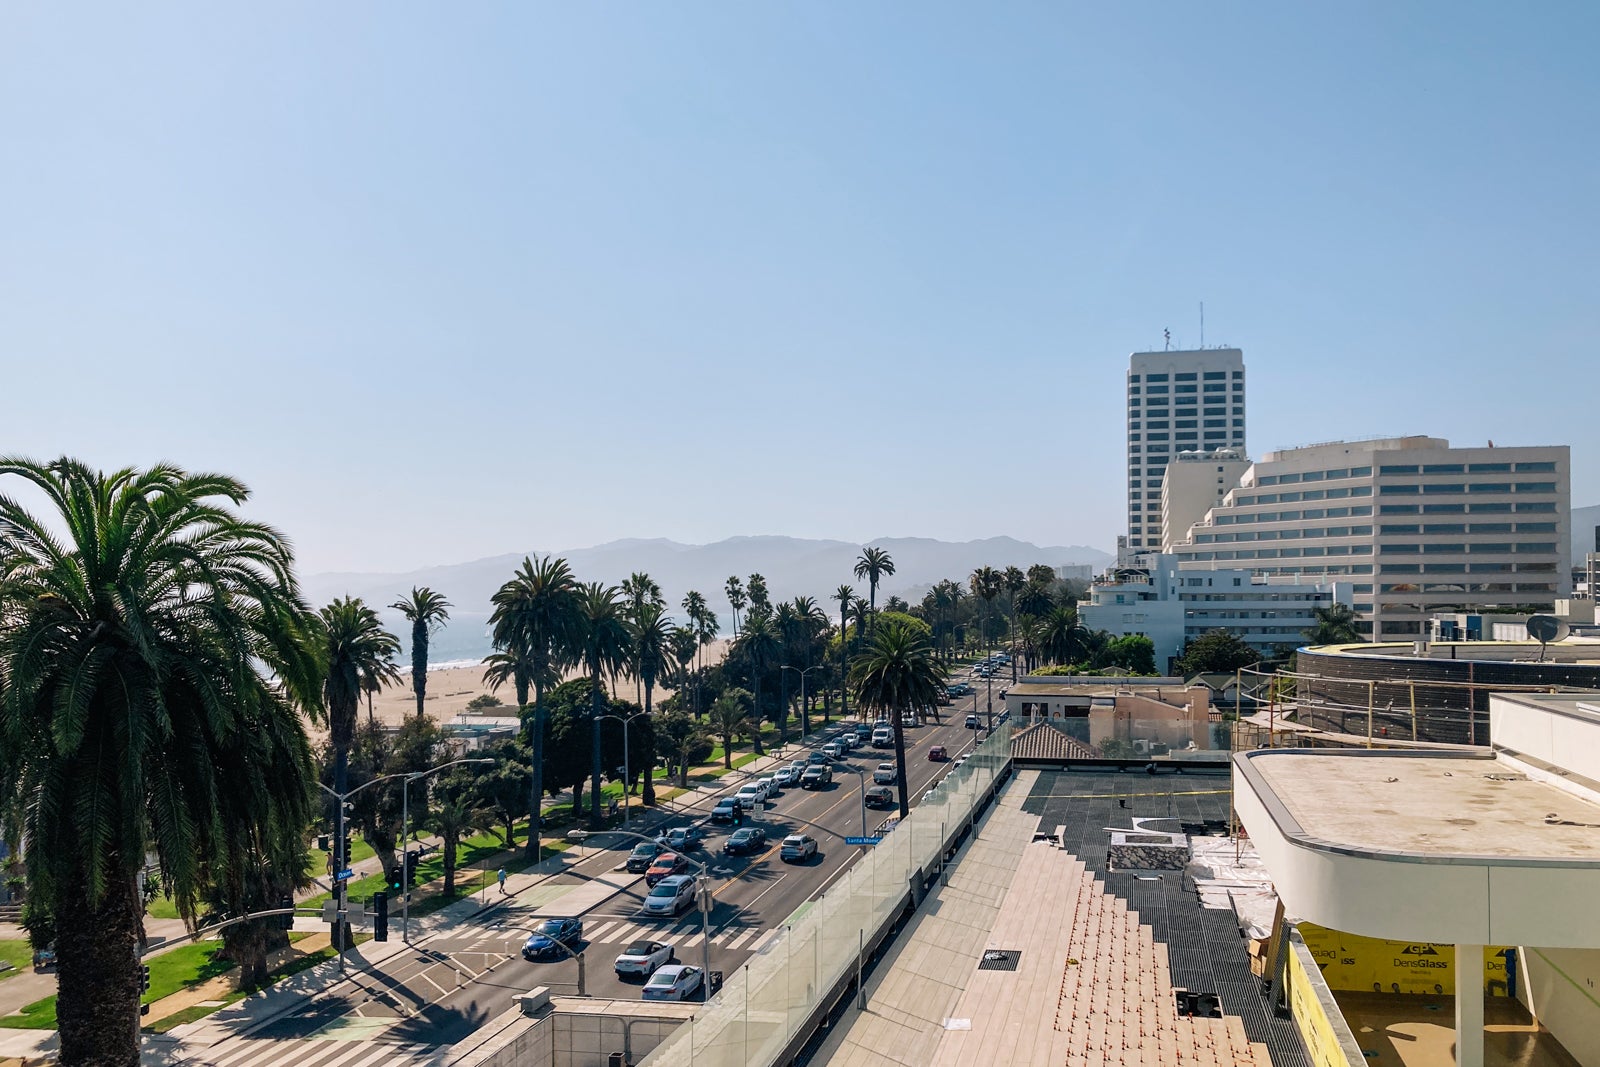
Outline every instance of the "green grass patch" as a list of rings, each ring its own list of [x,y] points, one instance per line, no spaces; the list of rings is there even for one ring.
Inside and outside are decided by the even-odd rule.
[[[146,908],[146,913],[149,917],[159,919],[175,919],[179,918],[175,903],[170,897],[163,895],[157,895]]]
[[[56,997],[53,995],[24,1006],[19,1014],[0,1017],[0,1027],[16,1029],[56,1029]]]
[[[150,990],[141,997],[142,1003],[152,1003],[180,990],[225,973],[233,968],[233,962],[217,958],[223,946],[219,940],[186,945],[148,959],[150,970]],[[23,1007],[21,1014],[0,1018],[0,1027],[27,1029],[56,1029],[56,997],[53,995]]]
[[[165,1033],[181,1025],[199,1020],[250,995],[323,962],[336,958],[337,952],[331,945],[320,950],[300,956],[271,971],[264,982],[231,992],[220,999],[220,1003],[207,1005],[193,1005],[154,1022],[143,1028],[149,1033]],[[291,934],[291,941],[299,940],[309,934]],[[359,934],[356,939],[358,944],[363,940]]]
[[[0,959],[11,966],[0,970],[0,980],[22,972],[26,968],[32,968],[32,949],[27,939],[13,940],[0,940]]]

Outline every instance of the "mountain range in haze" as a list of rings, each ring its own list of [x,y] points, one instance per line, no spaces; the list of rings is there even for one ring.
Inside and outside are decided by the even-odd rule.
[[[681,600],[690,589],[699,590],[718,614],[724,632],[731,627],[731,613],[724,590],[729,575],[763,574],[774,602],[809,594],[831,616],[837,616],[837,603],[828,599],[841,584],[850,584],[865,598],[867,585],[855,579],[852,571],[863,546],[852,542],[773,536],[744,536],[705,545],[687,545],[664,539],[624,539],[589,548],[555,552],[568,561],[579,580],[617,584],[634,572],[647,572],[661,587],[672,612],[682,621]],[[386,625],[409,647],[409,626],[389,605],[414,586],[427,585],[452,601],[451,620],[429,645],[431,662],[479,659],[491,650],[486,631],[490,597],[530,553],[515,553],[468,562],[424,568],[404,573],[321,573],[302,578],[303,593],[318,607],[339,596],[358,596],[381,611]],[[879,584],[879,605],[895,594],[915,602],[936,581],[948,578],[964,582],[976,567],[1088,564],[1099,566],[1114,558],[1106,552],[1085,546],[1041,547],[1004,536],[964,542],[948,542],[926,538],[889,538],[869,542],[889,552],[897,571]]]

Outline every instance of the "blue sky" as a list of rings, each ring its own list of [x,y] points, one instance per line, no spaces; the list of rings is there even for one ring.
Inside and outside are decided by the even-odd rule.
[[[1122,380],[1128,351],[1199,340],[1198,303],[1206,302],[1206,342],[1243,346],[1249,366],[1251,452],[1339,437],[1426,432],[1462,442],[1572,444],[1575,504],[1600,503],[1600,428],[1592,403],[1600,284],[1597,9],[1590,5],[861,4],[9,6],[0,17],[0,449],[118,466],[164,459],[239,475],[257,491],[252,511],[289,532],[308,570],[398,568],[643,535],[701,542],[748,532],[831,537],[1012,535],[1042,543],[1111,545],[1123,522]]]

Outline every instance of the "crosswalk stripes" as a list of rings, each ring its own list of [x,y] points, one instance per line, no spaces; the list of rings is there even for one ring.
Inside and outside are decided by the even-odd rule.
[[[421,1067],[442,1063],[449,1050],[448,1046],[418,1043],[392,1043],[380,1041],[322,1040],[314,1039],[276,1040],[245,1038],[215,1056],[205,1053],[186,1062],[194,1067],[273,1067],[278,1064],[293,1063],[297,1067],[373,1067],[378,1064],[411,1064]]]

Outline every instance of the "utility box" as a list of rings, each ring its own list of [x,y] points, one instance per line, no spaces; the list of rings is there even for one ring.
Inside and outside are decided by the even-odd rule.
[[[550,992],[548,987],[536,987],[527,993],[518,995],[513,998],[520,1010],[522,1015],[526,1017],[536,1017],[550,1007]]]

